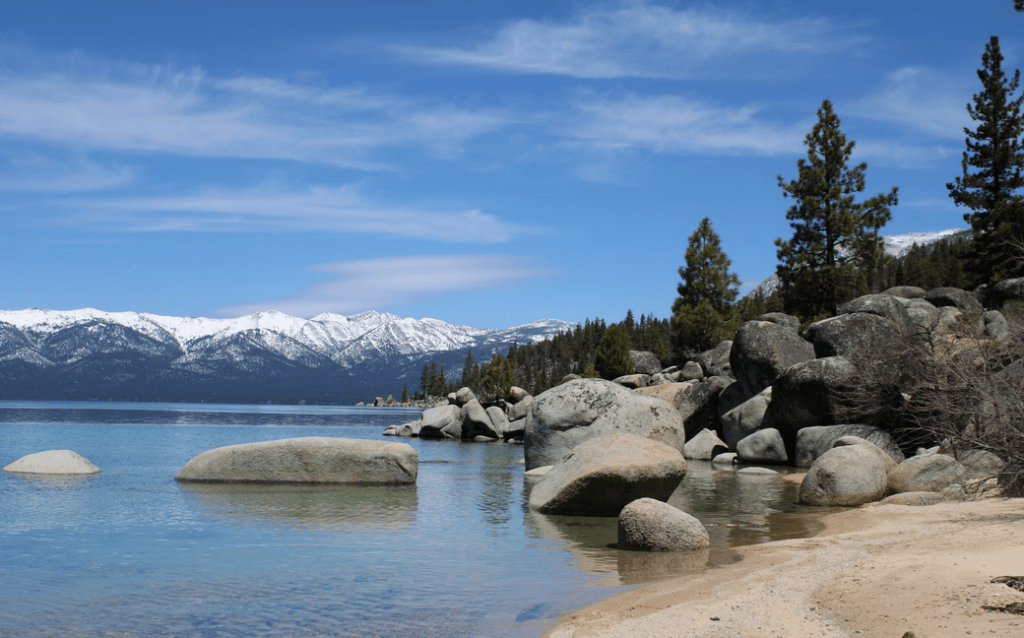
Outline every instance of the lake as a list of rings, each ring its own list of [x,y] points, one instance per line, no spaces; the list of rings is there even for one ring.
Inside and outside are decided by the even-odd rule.
[[[699,518],[709,530],[713,546],[707,553],[652,554],[617,550],[615,518],[555,517],[532,513],[526,505],[521,445],[400,439],[416,447],[421,461],[417,485],[401,487],[181,485],[172,479],[182,465],[200,452],[225,445],[303,436],[329,436],[381,440],[384,427],[416,419],[420,410],[346,407],[14,402],[0,402],[0,467],[28,454],[51,449],[72,449],[102,468],[100,474],[71,480],[0,473],[0,635],[100,637],[343,636],[374,638],[406,636],[538,637],[561,615],[642,583],[700,571],[742,559],[735,546],[809,535],[818,530],[817,513],[796,506],[797,488],[777,477],[747,476],[690,461],[688,474],[669,502]]]

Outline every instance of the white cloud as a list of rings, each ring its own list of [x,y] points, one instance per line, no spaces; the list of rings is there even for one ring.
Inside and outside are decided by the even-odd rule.
[[[466,110],[436,99],[414,99],[360,89],[296,84],[276,79],[245,77],[212,79],[199,69],[175,69],[170,67],[104,63],[79,57],[65,68],[6,70],[0,73],[4,99],[0,107],[0,135],[90,149],[216,157],[288,159],[363,168],[378,168],[383,164],[373,153],[385,148],[418,146],[450,156],[462,142],[507,124],[508,116],[496,109]]]
[[[963,127],[972,128],[972,121],[966,111],[966,104],[971,100],[971,92],[965,78],[938,72],[919,65],[899,69],[887,75],[884,81],[870,94],[852,104],[849,112],[857,116],[890,122],[945,139],[964,139]]]
[[[270,187],[244,190],[216,190],[193,195],[80,200],[71,203],[82,212],[71,220],[90,225],[98,225],[124,231],[272,231],[283,232],[316,230],[321,231],[396,235],[450,242],[504,242],[517,235],[538,230],[503,222],[478,210],[451,211],[386,205],[367,199],[349,185],[335,188],[314,187],[303,190],[290,190]]]
[[[730,69],[737,58],[744,58],[761,73],[767,68],[764,57],[788,54],[825,54],[832,51],[852,48],[865,40],[846,35],[843,29],[824,19],[766,20],[739,13],[712,8],[677,10],[640,1],[586,8],[564,22],[524,19],[505,25],[490,39],[474,47],[396,47],[397,51],[415,62],[438,64],[475,66],[517,73],[559,74],[583,78],[617,78],[622,77],[681,78],[705,76],[715,69]]]
[[[0,192],[47,192],[54,193],[91,191],[111,189],[129,183],[134,177],[133,171],[127,167],[102,165],[83,157],[58,157],[35,152],[19,152],[13,157],[0,159]]]
[[[237,316],[273,309],[295,316],[310,317],[323,312],[330,312],[347,315],[369,310],[381,310],[423,301],[443,295],[511,287],[530,279],[552,275],[552,271],[536,263],[533,258],[507,255],[434,255],[380,258],[330,263],[314,266],[311,270],[328,275],[330,280],[308,286],[287,297],[220,308],[213,313],[217,316]]]
[[[678,96],[643,96],[607,97],[585,92],[575,101],[575,110],[563,126],[562,134],[571,140],[604,149],[623,149],[639,148],[658,153],[696,153],[715,152],[766,155],[801,152],[803,138],[810,126],[805,123],[783,125],[758,118],[758,108],[750,106],[740,107],[713,106]]]

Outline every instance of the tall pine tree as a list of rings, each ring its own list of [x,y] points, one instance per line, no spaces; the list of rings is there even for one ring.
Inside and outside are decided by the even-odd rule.
[[[787,183],[780,174],[778,182],[785,195],[797,201],[785,214],[795,233],[790,241],[776,240],[779,263],[777,269],[786,311],[806,318],[836,313],[841,303],[867,290],[869,282],[864,269],[874,268],[881,248],[880,228],[891,219],[890,206],[896,205],[898,188],[856,204],[854,195],[864,190],[866,162],[851,168],[846,167],[855,144],[840,132],[840,123],[829,100],[824,100],[817,112],[818,121],[805,139],[807,158],[798,160],[798,178]]]
[[[685,265],[678,270],[682,282],[677,285],[678,296],[673,305],[672,330],[673,349],[679,354],[686,356],[705,350],[728,338],[731,326],[727,322],[731,306],[738,294],[737,287],[740,282],[737,275],[729,271],[731,261],[722,249],[719,237],[712,228],[711,219],[704,217],[695,231],[689,238],[685,256]]]
[[[970,267],[978,283],[988,283],[1024,274],[1024,270],[1009,242],[1024,241],[1024,198],[1015,192],[1024,187],[1024,152],[1020,140],[1022,130],[1021,107],[1023,96],[1012,97],[1019,85],[1020,71],[1015,70],[1012,79],[1008,79],[1001,68],[1003,57],[1000,51],[998,36],[992,36],[982,57],[982,68],[976,71],[984,90],[973,96],[973,104],[967,104],[968,115],[978,124],[976,130],[964,129],[966,146],[962,161],[963,175],[947,185],[950,196],[958,206],[964,206],[973,212],[964,214],[964,220],[970,223],[973,233]]]

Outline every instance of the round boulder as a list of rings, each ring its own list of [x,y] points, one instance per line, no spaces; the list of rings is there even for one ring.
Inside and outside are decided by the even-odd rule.
[[[708,532],[698,519],[666,503],[649,498],[641,498],[626,505],[621,511],[618,518],[618,546],[622,549],[650,551],[685,551],[710,547],[710,541]]]
[[[738,442],[736,446],[736,451],[740,459],[747,462],[772,463],[779,464],[788,462],[788,457],[783,439],[778,430],[773,428],[766,428],[753,433]]]
[[[595,516],[617,516],[624,506],[639,498],[648,497],[663,501],[668,499],[686,474],[686,463],[681,453],[673,447],[633,434],[618,433],[590,439],[582,443],[554,465],[548,473],[531,491],[529,501],[531,507],[543,513],[552,514]]]
[[[802,504],[822,506],[854,506],[876,501],[885,495],[887,484],[886,466],[879,455],[861,445],[851,445],[831,449],[816,460],[808,471],[800,487],[799,500]]]
[[[915,456],[905,460],[889,473],[889,490],[898,493],[923,491],[940,492],[954,485],[961,485],[966,481],[967,469],[952,457],[945,454],[929,454],[921,456]]]
[[[708,429],[704,429],[686,443],[683,450],[684,458],[699,460],[712,460],[717,454],[728,451],[726,444],[715,433]]]
[[[890,434],[878,427],[864,424],[844,424],[828,426],[816,426],[801,428],[796,435],[796,467],[810,467],[817,458],[833,447],[838,440],[844,437],[851,436],[858,437],[876,445],[889,455],[895,463],[902,462],[905,458],[900,448]]]
[[[68,450],[50,450],[26,455],[2,468],[6,472],[29,474],[64,475],[91,475],[101,471],[98,467],[74,451]]]
[[[527,469],[554,464],[583,442],[603,435],[624,432],[646,437],[665,443],[681,452],[686,439],[680,413],[670,404],[657,398],[647,397],[609,381],[598,379],[576,379],[555,387],[535,397],[527,413],[524,437],[524,449]]]
[[[416,482],[418,471],[418,454],[412,446],[404,443],[325,437],[303,437],[281,440],[233,445],[210,450],[190,459],[174,478],[179,481],[188,482],[298,483],[303,484],[411,484]]]

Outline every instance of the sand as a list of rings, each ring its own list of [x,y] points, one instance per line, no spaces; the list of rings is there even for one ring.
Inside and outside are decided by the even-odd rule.
[[[983,605],[1001,606],[1024,601],[1024,593],[1005,585],[989,582],[998,576],[1024,576],[1024,499],[988,499],[928,506],[870,505],[825,516],[825,530],[812,538],[782,541],[742,548],[743,561],[698,575],[683,577],[632,590],[563,617],[560,625],[545,634],[546,638],[735,638],[842,636],[873,638],[903,638],[909,631],[914,638],[979,635],[1024,637],[1024,615],[984,610]]]

